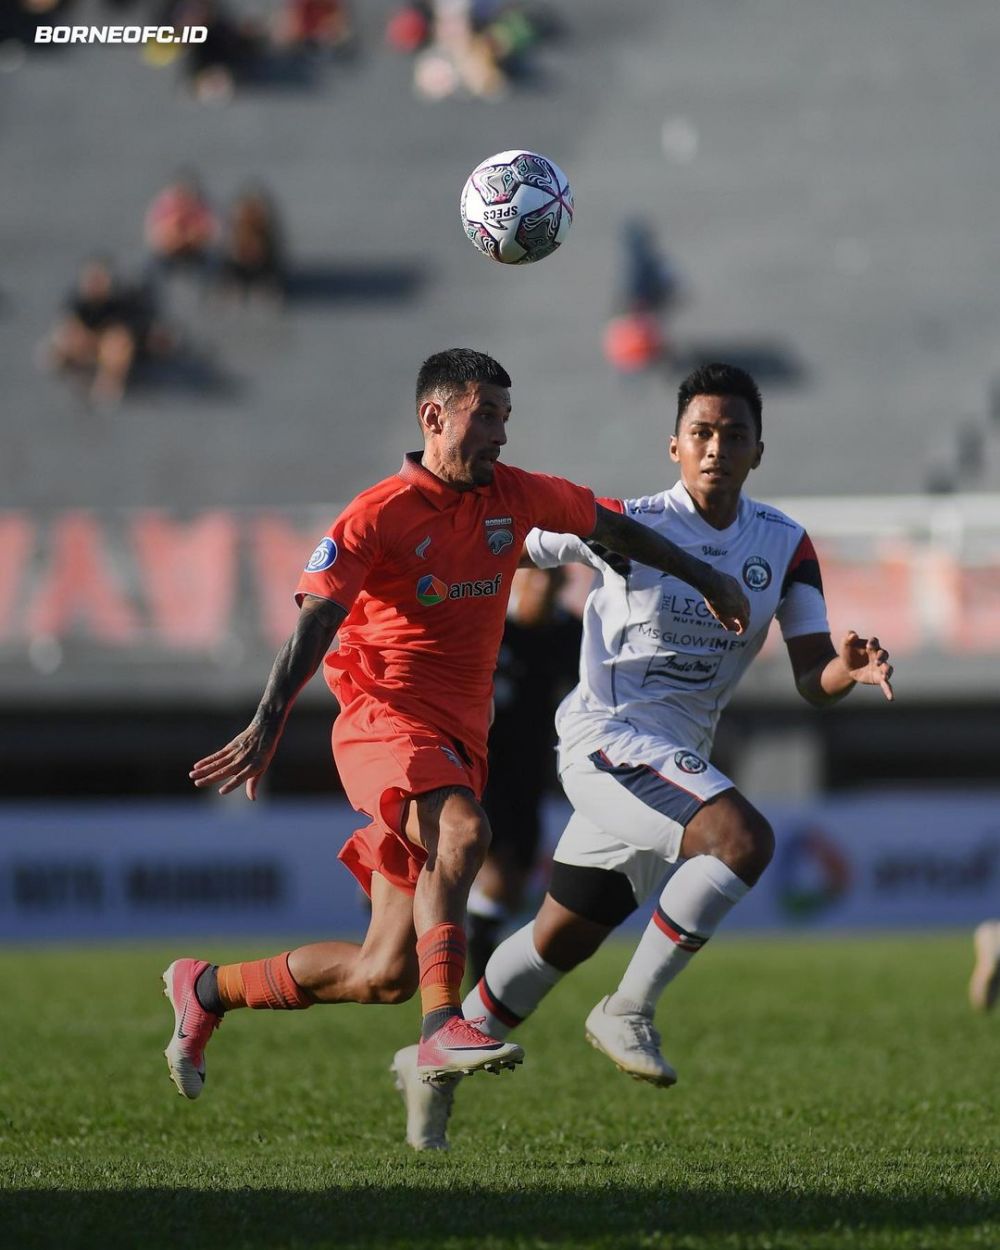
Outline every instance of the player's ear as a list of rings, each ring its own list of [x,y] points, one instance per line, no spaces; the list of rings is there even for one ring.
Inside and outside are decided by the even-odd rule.
[[[442,428],[443,403],[436,399],[425,399],[418,408],[418,419],[423,433],[440,433]]]
[[[764,449],[764,445],[762,441],[758,441],[757,448],[757,452],[754,460],[751,465],[751,469],[756,469],[760,465],[763,455]]]
[[[668,446],[669,458],[675,463],[679,462],[678,443],[678,438],[676,433],[670,435]]]

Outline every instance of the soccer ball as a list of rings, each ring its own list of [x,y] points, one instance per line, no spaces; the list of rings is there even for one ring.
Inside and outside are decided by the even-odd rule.
[[[460,209],[464,232],[481,253],[502,264],[529,264],[548,256],[564,242],[573,220],[573,196],[566,176],[551,160],[529,150],[515,149],[497,154],[480,163],[468,178],[462,191]]]

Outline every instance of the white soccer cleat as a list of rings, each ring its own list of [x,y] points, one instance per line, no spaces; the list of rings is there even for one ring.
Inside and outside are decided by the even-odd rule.
[[[418,1047],[415,1043],[396,1052],[390,1070],[395,1075],[395,1084],[403,1099],[407,1112],[406,1141],[414,1150],[448,1150],[447,1127],[452,1108],[455,1088],[460,1077],[453,1077],[435,1081],[422,1079],[417,1072],[417,1057]]]
[[[992,1008],[1000,995],[1000,921],[989,921],[979,924],[974,933],[974,947],[976,959],[968,990],[970,1002],[973,1008],[980,1011],[986,1011]]]
[[[585,1036],[590,1043],[614,1062],[620,1070],[637,1079],[662,1087],[669,1087],[677,1082],[677,1074],[660,1053],[660,1036],[649,1017],[638,1013],[612,1015],[605,1012],[609,996],[605,996],[591,1011],[585,1023]]]

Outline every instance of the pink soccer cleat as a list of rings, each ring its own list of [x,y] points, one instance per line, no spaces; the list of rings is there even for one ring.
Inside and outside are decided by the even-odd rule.
[[[184,958],[173,962],[163,973],[164,993],[174,1010],[175,1020],[174,1032],[164,1053],[167,1059],[170,1076],[181,1095],[192,1100],[199,1097],[205,1084],[204,1050],[213,1032],[221,1022],[222,1017],[205,1010],[198,1001],[195,991],[195,985],[198,978],[209,965],[207,961]]]
[[[483,1023],[484,1017],[469,1021],[459,1015],[451,1016],[430,1038],[420,1041],[417,1053],[416,1070],[420,1079],[427,1080],[472,1073],[481,1070],[499,1073],[503,1068],[512,1069],[524,1059],[523,1047],[515,1043],[499,1041],[482,1032],[476,1025]]]

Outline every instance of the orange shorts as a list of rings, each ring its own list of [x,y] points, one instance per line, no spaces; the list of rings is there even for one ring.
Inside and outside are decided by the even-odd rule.
[[[479,800],[486,782],[487,768],[485,756],[472,756],[461,744],[430,725],[390,709],[383,704],[361,696],[344,708],[334,722],[332,737],[334,754],[341,780],[353,808],[369,816],[373,823],[350,836],[338,855],[370,897],[372,873],[377,872],[400,890],[412,894],[427,853],[407,839],[402,827],[408,799],[443,787],[466,786]]]

